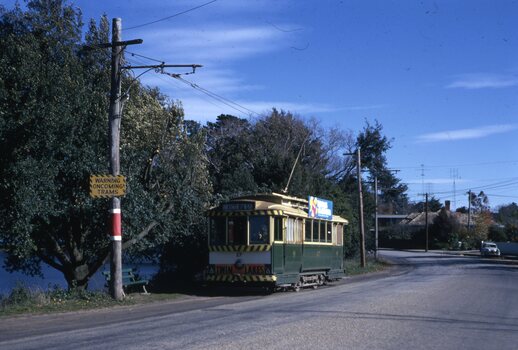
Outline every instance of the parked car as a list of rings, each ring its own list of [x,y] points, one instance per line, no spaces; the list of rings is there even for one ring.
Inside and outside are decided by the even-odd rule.
[[[500,251],[495,243],[489,242],[482,242],[480,250],[481,255],[484,256],[500,256]]]

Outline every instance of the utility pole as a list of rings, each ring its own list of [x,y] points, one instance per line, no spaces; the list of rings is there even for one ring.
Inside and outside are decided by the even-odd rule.
[[[471,235],[471,205],[472,197],[471,195],[472,191],[470,190],[467,192],[468,196],[468,234]]]
[[[167,74],[177,77],[179,74],[176,75],[164,72],[162,68],[169,67],[191,67],[194,73],[195,69],[203,66],[195,64],[167,65],[163,63],[159,65],[145,66],[121,66],[122,55],[125,47],[129,45],[141,44],[144,40],[138,39],[126,41],[121,41],[121,18],[114,18],[112,21],[112,39],[111,43],[105,43],[84,47],[88,50],[107,48],[112,48],[111,63],[111,77],[108,136],[109,140],[110,172],[111,176],[116,176],[120,175],[120,158],[119,154],[120,144],[120,131],[122,112],[122,98],[126,96],[121,94],[121,86],[122,76],[121,71],[124,69],[132,69],[145,68],[149,70],[154,69],[160,69],[160,73]],[[110,273],[111,275],[110,292],[113,298],[119,301],[123,299],[124,295],[122,287],[122,235],[121,212],[121,201],[119,197],[112,197],[110,205],[110,211],[112,227],[111,236],[112,245],[110,263]]]
[[[361,268],[365,268],[366,264],[365,253],[365,235],[364,228],[363,205],[363,195],[362,191],[361,170],[361,158],[360,147],[357,150],[357,170],[358,184],[359,206],[359,218],[360,240],[360,250]]]
[[[425,224],[426,238],[425,247],[425,251],[428,252],[429,238],[429,232],[428,213],[428,193],[426,193],[425,196]]]
[[[375,258],[377,261],[378,257],[378,235],[379,231],[378,222],[378,181],[377,174],[374,178],[374,182],[375,200]]]
[[[111,47],[112,51],[111,62],[111,85],[110,96],[109,119],[109,137],[110,159],[110,175],[115,176],[120,175],[120,159],[119,155],[120,143],[121,109],[122,109],[121,97],[121,77],[120,64],[122,57],[123,46],[143,43],[140,39],[124,42],[121,41],[121,18],[114,18],[112,21],[112,40],[111,44],[106,44],[105,47]],[[110,211],[111,215],[112,229],[111,236],[112,246],[110,264],[110,270],[111,278],[110,291],[113,298],[119,301],[123,299],[124,295],[122,284],[122,235],[121,212],[121,201],[119,197],[113,197],[111,200],[111,207]]]

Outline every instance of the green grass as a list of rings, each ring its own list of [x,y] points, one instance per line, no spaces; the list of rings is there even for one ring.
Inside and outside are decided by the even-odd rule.
[[[387,264],[381,260],[376,260],[370,257],[366,259],[366,265],[364,269],[360,265],[360,259],[358,256],[357,258],[353,258],[345,260],[345,272],[347,276],[357,275],[381,271],[387,268]]]
[[[105,292],[100,291],[66,290],[56,287],[53,289],[46,291],[39,289],[30,289],[23,285],[17,285],[8,295],[0,296],[0,317],[24,314],[36,314],[64,312],[95,309],[113,307],[133,305],[158,301],[171,300],[179,297],[179,294],[154,294],[142,295],[139,293],[127,294],[123,301],[115,301],[110,295]]]
[[[153,293],[146,295],[138,293],[127,294],[123,301],[116,301],[107,293],[102,291],[66,290],[59,287],[55,287],[46,291],[39,289],[31,289],[22,284],[18,284],[8,295],[0,295],[0,317],[4,317],[25,314],[39,314],[65,312],[115,307],[143,304],[153,302],[162,302],[175,299],[181,296],[181,294],[175,293]],[[345,266],[346,275],[349,276],[370,273],[385,270],[388,265],[381,260],[377,261],[373,258],[369,257],[366,261],[366,268],[360,268],[360,258],[347,259]]]

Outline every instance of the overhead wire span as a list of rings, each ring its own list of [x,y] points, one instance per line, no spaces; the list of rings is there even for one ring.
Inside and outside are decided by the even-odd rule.
[[[218,0],[214,0],[210,1],[200,5],[181,12],[153,21],[130,27],[124,29],[124,31],[126,31],[142,27],[153,24],[173,18],[198,9],[213,3],[217,1]]]
[[[198,85],[181,77],[181,75],[186,75],[190,73],[180,74],[170,73],[163,71],[161,73],[168,75],[177,80],[208,96],[241,113],[249,115],[255,114],[256,115],[260,114],[250,109],[235,102],[217,94]]]
[[[143,55],[131,52],[126,50],[125,52],[133,56],[135,56],[143,58],[160,63],[166,63],[162,60],[155,59],[144,55]]]

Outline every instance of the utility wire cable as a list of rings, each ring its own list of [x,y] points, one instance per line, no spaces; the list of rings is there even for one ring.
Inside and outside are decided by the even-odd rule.
[[[131,52],[126,50],[125,52],[133,56],[135,56],[143,58],[160,63],[164,63],[165,61],[160,60],[156,59],[150,57],[135,53]]]
[[[252,110],[233,101],[221,96],[202,87],[196,84],[181,77],[181,74],[174,74],[166,72],[162,72],[168,75],[199,91],[216,100],[241,113],[249,115],[255,114],[256,116],[260,114]]]
[[[217,1],[218,0],[213,0],[211,1],[210,1],[200,5],[181,12],[153,21],[134,26],[126,28],[122,31],[126,31],[142,27],[153,24],[173,18],[184,14],[198,9],[213,3]]]

